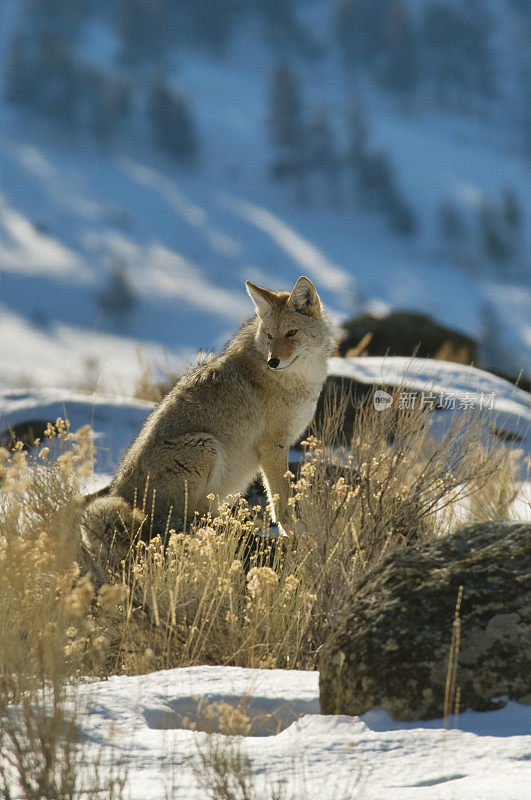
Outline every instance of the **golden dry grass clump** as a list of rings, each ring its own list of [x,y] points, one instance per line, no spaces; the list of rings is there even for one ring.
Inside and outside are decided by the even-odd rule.
[[[80,481],[92,470],[92,433],[86,428],[71,434],[68,423],[57,421],[37,455],[29,456],[19,447],[1,453],[0,560],[0,663],[8,696],[15,697],[31,683],[32,676],[56,673],[60,675],[130,673],[202,663],[272,668],[314,668],[320,648],[344,601],[369,569],[388,551],[444,534],[458,524],[508,515],[517,487],[515,455],[501,445],[487,445],[484,440],[485,423],[462,414],[438,442],[430,437],[427,411],[405,409],[379,413],[370,405],[358,409],[349,448],[332,447],[345,406],[332,400],[323,424],[305,443],[305,454],[292,494],[294,533],[283,539],[257,546],[264,523],[261,508],[250,508],[243,499],[233,498],[203,519],[196,519],[186,532],[164,531],[147,543],[132,535],[125,555],[114,561],[104,547],[92,552],[80,539]]]

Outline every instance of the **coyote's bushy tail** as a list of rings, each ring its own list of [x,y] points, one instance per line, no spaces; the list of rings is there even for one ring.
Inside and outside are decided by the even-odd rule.
[[[82,530],[91,540],[99,541],[108,545],[117,540],[129,542],[138,537],[147,517],[142,510],[131,506],[125,499],[118,495],[107,494],[89,500],[82,517]]]
[[[142,535],[143,529],[146,525],[146,516],[141,509],[134,508],[123,498],[118,495],[101,492],[84,499],[85,506],[81,519],[83,555],[87,568],[97,582],[104,583],[106,573],[120,568],[123,561],[130,556],[132,546]]]

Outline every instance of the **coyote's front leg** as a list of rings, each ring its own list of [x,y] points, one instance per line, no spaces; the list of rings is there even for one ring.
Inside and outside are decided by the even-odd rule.
[[[290,483],[288,473],[288,453],[290,449],[286,446],[276,445],[274,449],[268,448],[260,451],[260,465],[264,479],[274,521],[282,526],[285,531],[289,530],[291,518],[288,501],[290,490]]]

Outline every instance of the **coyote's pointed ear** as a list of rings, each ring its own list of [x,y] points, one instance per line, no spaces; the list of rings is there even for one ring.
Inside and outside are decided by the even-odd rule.
[[[295,310],[306,315],[318,317],[321,312],[321,301],[313,284],[306,276],[301,276],[295,284],[289,296],[287,303]]]
[[[267,314],[275,305],[279,301],[276,294],[254,284],[246,280],[246,289],[255,306],[257,314],[261,317]]]

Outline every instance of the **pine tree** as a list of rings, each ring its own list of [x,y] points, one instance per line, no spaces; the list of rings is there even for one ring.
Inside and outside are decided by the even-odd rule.
[[[520,34],[518,52],[519,63],[518,67],[519,87],[519,112],[521,133],[522,151],[525,158],[531,161],[531,24]]]
[[[156,145],[174,158],[190,161],[194,159],[198,152],[198,139],[192,116],[184,96],[171,90],[161,78],[157,78],[150,87],[148,99],[148,113]]]
[[[360,172],[363,162],[368,152],[368,127],[365,110],[364,106],[359,95],[354,95],[351,99],[347,119],[347,129],[348,139],[345,160],[355,196],[361,201],[360,192],[359,170]]]
[[[17,33],[10,43],[6,66],[5,89],[5,97],[7,101],[17,105],[30,105],[38,94],[38,88],[36,78],[35,64],[23,34]]]
[[[124,81],[110,77],[94,70],[89,70],[86,82],[91,88],[87,88],[88,104],[88,127],[100,145],[104,148],[108,147],[121,122],[125,119],[130,109],[130,88]]]
[[[126,319],[132,311],[137,303],[137,299],[128,275],[126,267],[122,260],[116,259],[111,267],[111,272],[107,286],[98,294],[98,302],[103,312],[109,315],[114,321],[117,328],[123,327]]]
[[[340,184],[339,159],[334,139],[334,134],[329,122],[327,113],[322,109],[315,114],[307,132],[308,148],[308,169],[315,173],[322,175],[325,181],[331,202],[336,203],[340,201]]]
[[[495,91],[494,61],[491,49],[491,36],[493,25],[489,12],[485,7],[483,0],[468,0],[463,10],[462,31],[462,58],[467,67],[467,85],[470,92],[475,92],[482,95],[489,96],[493,95]]]
[[[216,53],[222,53],[226,47],[232,33],[236,21],[240,15],[244,6],[244,0],[224,0],[220,2],[216,0],[193,0],[189,5],[192,21],[192,35],[195,40],[203,44]]]
[[[456,9],[442,0],[437,0],[426,8],[423,20],[423,39],[428,49],[427,57],[427,64],[430,69],[437,101],[448,103],[451,99],[456,86],[459,88],[464,78],[464,66],[461,61],[461,55],[457,46],[461,33],[461,25]]]
[[[523,215],[521,206],[515,191],[511,188],[506,188],[503,194],[502,201],[502,211],[504,219],[511,231],[515,232],[519,230],[522,224]]]
[[[335,17],[335,35],[346,67],[350,68],[362,65],[372,67],[379,58],[386,53],[386,21],[389,17],[390,9],[394,0],[340,0],[336,8]]]
[[[78,116],[80,97],[80,70],[72,56],[68,40],[60,34],[54,33],[44,33],[39,37],[35,67],[38,84],[37,96],[35,100],[35,109],[63,125],[70,127],[76,124]]]
[[[298,80],[294,72],[288,64],[282,63],[276,67],[273,75],[270,93],[269,114],[269,124],[272,142],[276,152],[275,158],[272,165],[272,172],[277,177],[291,177],[296,180],[301,200],[305,195],[306,152],[305,129],[302,102]]]
[[[438,211],[438,225],[442,244],[451,256],[457,256],[466,238],[466,227],[462,217],[455,205],[449,202],[442,202]]]
[[[256,0],[256,7],[263,18],[269,32],[277,39],[289,39],[298,27],[296,22],[294,6],[293,0]]]
[[[485,254],[488,258],[500,265],[508,264],[513,254],[511,243],[502,213],[498,207],[491,203],[484,202],[480,210],[480,224],[482,247]]]
[[[167,49],[176,39],[177,31],[174,18],[167,2],[162,0],[120,0],[117,17],[117,25],[122,44],[122,55],[125,62],[132,64],[139,64],[149,61],[160,61],[164,59]]]
[[[493,94],[495,86],[490,38],[492,27],[491,19],[483,4],[472,0],[468,0],[466,5],[454,5],[438,0],[428,6],[424,14],[423,23],[423,38],[427,47],[426,58],[426,65],[434,84],[438,102],[455,103],[470,102],[471,94]]]
[[[521,266],[525,255],[523,212],[520,202],[516,193],[512,188],[507,188],[502,195],[501,208],[501,213],[506,234],[510,256],[514,262],[514,266],[516,270]]]
[[[407,4],[402,0],[395,0],[393,4],[388,10],[388,16],[386,23],[387,42],[385,63],[380,78],[383,85],[405,97],[411,97],[417,88],[420,74],[417,42],[418,36],[409,13]]]

